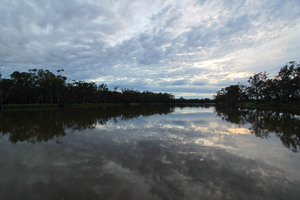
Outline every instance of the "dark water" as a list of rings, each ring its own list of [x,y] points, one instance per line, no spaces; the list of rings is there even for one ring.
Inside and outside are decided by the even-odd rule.
[[[0,124],[0,200],[17,199],[54,199],[63,200],[106,199],[211,199],[300,199],[300,156],[298,152],[300,144],[300,116],[295,114],[258,110],[238,110],[207,108],[134,108],[86,109],[20,112],[9,112],[1,113]]]

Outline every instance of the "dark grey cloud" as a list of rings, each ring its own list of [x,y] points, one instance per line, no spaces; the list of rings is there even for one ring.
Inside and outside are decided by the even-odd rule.
[[[189,80],[181,79],[180,80],[176,80],[171,82],[170,85],[176,86],[177,85],[185,85],[189,84]]]
[[[206,81],[196,80],[198,81],[193,81],[192,84],[193,85],[199,86],[207,84],[204,82]]]

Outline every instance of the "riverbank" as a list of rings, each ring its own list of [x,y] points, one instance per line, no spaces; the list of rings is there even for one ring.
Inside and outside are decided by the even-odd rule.
[[[239,107],[242,108],[256,109],[273,110],[280,110],[289,111],[300,112],[300,105],[298,104],[285,104],[267,103],[262,103],[246,102],[242,102]]]
[[[122,104],[112,104],[102,103],[100,104],[72,104],[68,105],[50,104],[6,104],[2,105],[2,111],[9,111],[26,110],[45,110],[63,108],[84,108],[103,107],[113,107],[122,106]]]
[[[8,111],[29,110],[45,110],[63,108],[87,108],[108,107],[119,107],[123,106],[127,107],[148,106],[162,106],[183,107],[205,107],[214,106],[217,104],[213,103],[152,103],[148,104],[134,103],[121,104],[119,103],[100,103],[96,104],[90,103],[86,103],[88,104],[67,104],[63,105],[55,104],[6,104],[2,105],[2,111]]]

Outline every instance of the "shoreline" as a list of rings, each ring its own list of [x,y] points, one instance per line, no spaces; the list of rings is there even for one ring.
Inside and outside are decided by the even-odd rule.
[[[249,102],[246,102],[242,103],[237,107],[242,108],[252,109],[269,110],[277,110],[282,111],[293,112],[300,113],[300,105],[298,104],[287,104],[269,103],[261,103]]]
[[[2,109],[0,111],[16,111],[23,110],[21,111],[32,110],[47,110],[69,108],[98,108],[103,107],[101,108],[120,107],[136,107],[143,106],[141,107],[157,106],[161,106],[182,107],[193,107],[214,106],[217,104],[213,103],[150,103],[146,104],[138,103],[129,103],[125,104],[117,103],[87,103],[85,104],[66,104],[62,106],[63,105],[55,104],[4,104],[2,105]]]
[[[147,104],[137,103],[129,103],[125,104],[117,103],[87,103],[85,104],[67,104],[63,105],[55,104],[3,104],[0,111],[8,111],[31,110],[45,110],[69,108],[97,108],[101,107],[105,108],[114,107],[135,107],[142,106],[146,107],[151,106],[161,106],[184,107],[198,107],[217,106],[217,103],[151,103]],[[269,110],[280,110],[287,111],[300,112],[300,105],[296,104],[284,104],[266,103],[244,102],[238,105],[238,108],[256,109]]]

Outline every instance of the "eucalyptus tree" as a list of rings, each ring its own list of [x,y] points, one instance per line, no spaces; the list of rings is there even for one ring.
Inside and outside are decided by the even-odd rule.
[[[268,77],[266,72],[259,72],[250,77],[248,81],[250,84],[250,86],[248,90],[250,97],[251,98],[255,98],[256,101],[265,99],[264,98],[264,91],[266,90],[267,82]]]
[[[300,63],[296,63],[295,61],[291,61],[283,67],[280,70],[276,78],[278,85],[277,84],[277,89],[279,97],[279,101],[282,102],[289,102],[297,100],[299,100],[300,96]]]
[[[220,105],[220,104],[225,105],[232,106],[236,106],[239,102],[241,94],[240,93],[240,85],[233,85],[223,88],[219,91],[218,91],[216,96],[215,97],[216,102]]]
[[[15,99],[15,103],[32,103],[35,101],[34,96],[34,92],[36,88],[35,82],[34,78],[33,73],[29,72],[24,72],[14,71],[10,76],[10,77],[13,82],[13,86],[11,89],[11,96]]]
[[[3,98],[3,92],[2,79],[2,75],[0,70],[0,110],[2,110]]]

